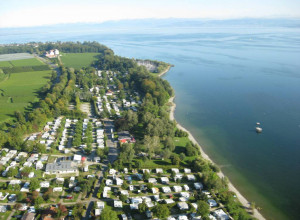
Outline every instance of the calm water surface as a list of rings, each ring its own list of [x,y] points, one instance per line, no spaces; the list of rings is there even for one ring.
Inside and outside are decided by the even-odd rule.
[[[255,201],[257,205],[263,208],[262,213],[269,219],[300,219],[298,211],[300,194],[300,166],[299,161],[300,149],[300,29],[258,28],[187,28],[172,30],[162,29],[148,30],[141,34],[133,31],[107,34],[99,30],[93,30],[89,32],[59,32],[46,33],[41,31],[18,33],[0,32],[0,43],[38,41],[49,41],[53,40],[72,41],[96,40],[112,48],[116,54],[128,57],[148,58],[165,61],[176,65],[163,77],[169,81],[175,90],[177,106],[175,116],[179,123],[191,131],[205,151],[221,168],[239,190],[250,201]],[[257,135],[254,130],[256,122],[260,122],[264,133]]]

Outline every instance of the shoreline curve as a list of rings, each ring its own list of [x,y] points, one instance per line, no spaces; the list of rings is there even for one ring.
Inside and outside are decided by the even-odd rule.
[[[193,143],[198,145],[202,157],[207,160],[214,164],[216,164],[216,163],[212,161],[208,155],[204,152],[201,146],[193,136],[190,131],[189,131],[177,122],[175,118],[175,113],[176,105],[174,101],[175,97],[176,96],[174,96],[170,98],[168,102],[171,106],[170,107],[170,114],[169,116],[171,121],[175,120],[177,128],[182,130],[188,133],[188,137]],[[235,193],[238,199],[245,208],[250,208],[250,203],[237,189],[231,182],[227,177],[228,181],[228,186],[229,190]],[[255,208],[253,214],[251,215],[259,220],[266,220],[260,212]],[[161,77],[162,76],[170,70],[171,66],[170,66],[164,71],[157,76]],[[225,177],[224,173],[220,170],[221,171],[217,173],[220,178],[221,178]]]

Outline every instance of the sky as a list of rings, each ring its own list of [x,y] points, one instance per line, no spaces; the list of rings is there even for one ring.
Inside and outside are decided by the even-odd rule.
[[[9,27],[24,27],[71,23],[97,23],[114,20],[153,18],[196,18],[219,19],[246,18],[300,18],[300,0],[146,0],[53,0],[0,0],[0,28]]]

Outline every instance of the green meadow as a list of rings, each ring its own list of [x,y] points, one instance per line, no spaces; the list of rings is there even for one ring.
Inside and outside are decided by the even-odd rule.
[[[37,100],[38,96],[38,92],[46,83],[49,79],[51,75],[51,69],[46,71],[40,71],[26,72],[14,73],[10,74],[7,78],[0,83],[0,123],[8,119],[13,115],[14,111],[23,111],[25,107],[27,107],[29,103]],[[31,65],[36,61],[30,61]]]
[[[63,53],[60,58],[61,58],[62,63],[67,67],[79,68],[86,67],[90,66],[94,60],[95,61],[97,59],[97,55],[99,55],[99,53]]]
[[[29,59],[13,60],[7,62],[10,62],[13,66],[17,67],[18,66],[36,66],[45,65],[44,63],[35,58],[31,58]]]
[[[5,67],[3,68],[13,67],[11,63],[9,62],[11,61],[1,61],[0,64],[0,68],[2,68]]]

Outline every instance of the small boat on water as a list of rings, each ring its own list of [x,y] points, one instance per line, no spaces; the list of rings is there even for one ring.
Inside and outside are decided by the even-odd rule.
[[[255,128],[257,133],[261,133],[262,132],[262,128],[261,127],[257,127]]]
[[[260,122],[257,122],[256,125],[260,125]]]

